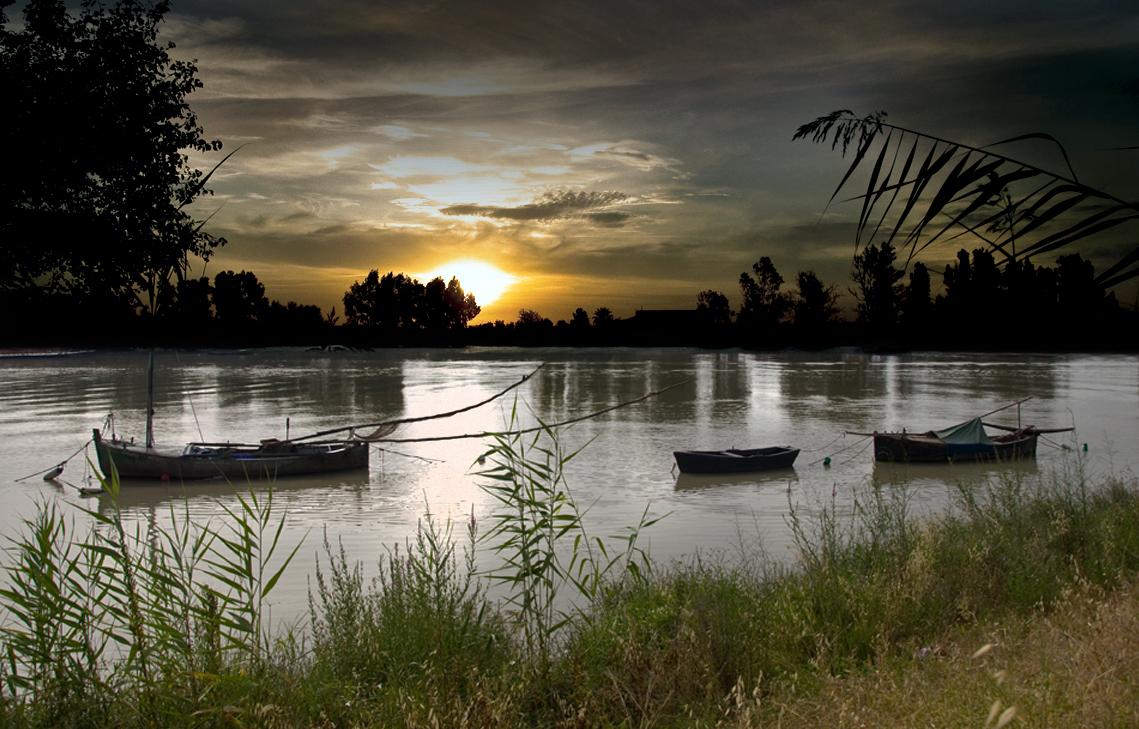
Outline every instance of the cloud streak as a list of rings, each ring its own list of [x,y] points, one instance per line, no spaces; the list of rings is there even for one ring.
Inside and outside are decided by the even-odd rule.
[[[514,207],[487,206],[472,204],[446,206],[439,211],[446,215],[457,216],[475,216],[502,220],[547,222],[559,219],[583,217],[603,225],[619,225],[629,218],[628,214],[616,211],[586,213],[601,208],[606,208],[629,200],[629,195],[618,191],[574,191],[565,190],[548,192],[534,202]]]

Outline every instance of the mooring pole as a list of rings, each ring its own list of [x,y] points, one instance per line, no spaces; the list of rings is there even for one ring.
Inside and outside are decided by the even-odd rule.
[[[154,350],[150,349],[147,378],[147,394],[146,425],[145,442],[147,450],[154,447],[153,428],[154,402]]]

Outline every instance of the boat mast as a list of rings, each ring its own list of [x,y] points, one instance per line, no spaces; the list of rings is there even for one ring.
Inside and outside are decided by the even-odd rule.
[[[151,348],[149,356],[147,380],[146,432],[145,435],[145,445],[148,450],[154,447],[153,427],[154,403],[154,350]]]

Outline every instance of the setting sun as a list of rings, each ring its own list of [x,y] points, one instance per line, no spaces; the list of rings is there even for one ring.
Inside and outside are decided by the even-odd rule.
[[[425,282],[439,276],[448,282],[452,277],[457,277],[465,292],[473,293],[478,304],[484,308],[498,300],[507,289],[516,282],[517,278],[485,262],[471,259],[449,261],[439,265],[429,272],[419,275],[420,280]]]

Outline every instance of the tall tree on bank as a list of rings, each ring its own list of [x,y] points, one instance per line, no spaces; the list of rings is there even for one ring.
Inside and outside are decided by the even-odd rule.
[[[933,323],[933,303],[931,297],[931,280],[928,269],[923,262],[915,262],[909,274],[909,284],[906,288],[901,310],[901,324],[911,339],[924,339],[930,336]]]
[[[825,285],[813,271],[800,271],[797,276],[797,294],[793,300],[792,307],[793,322],[800,335],[813,338],[823,335],[827,329],[835,323],[838,314],[837,297],[834,287]]]
[[[850,290],[858,303],[858,319],[877,335],[885,334],[891,331],[897,322],[903,287],[900,282],[904,275],[903,271],[895,267],[896,253],[890,241],[884,241],[880,247],[870,244],[864,247],[862,252],[854,256],[852,274],[856,288]]]
[[[782,321],[790,305],[789,298],[780,291],[784,281],[769,257],[763,256],[751,267],[755,277],[745,271],[741,273],[739,281],[742,297],[742,301],[737,322],[746,330],[750,330],[754,333],[769,333]]]
[[[0,247],[6,263],[0,276],[0,292],[11,296],[54,295],[105,306],[112,303],[155,311],[163,281],[183,279],[188,256],[206,258],[225,241],[207,234],[185,209],[203,194],[209,175],[191,167],[187,154],[220,150],[221,142],[207,140],[186,98],[201,85],[194,63],[170,58],[171,44],[158,43],[158,30],[170,5],[126,0],[114,3],[86,2],[74,13],[60,0],[30,0],[23,10],[24,25],[14,31],[0,15],[0,88],[4,89],[6,110],[0,117],[0,142],[6,153],[0,172]]]

